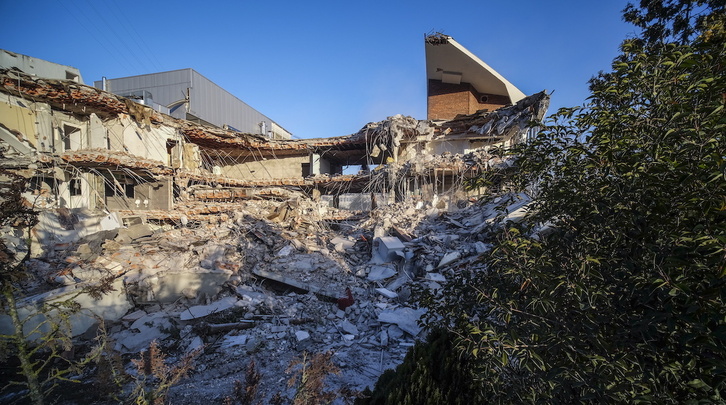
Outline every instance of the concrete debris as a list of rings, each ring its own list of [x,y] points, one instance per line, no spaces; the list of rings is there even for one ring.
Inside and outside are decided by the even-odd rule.
[[[437,268],[441,268],[446,266],[454,262],[460,258],[461,257],[461,253],[457,251],[455,252],[451,252],[446,254],[440,261],[437,267]]]
[[[180,320],[184,321],[192,319],[202,318],[215,313],[226,310],[236,305],[238,301],[236,298],[228,297],[208,305],[195,306],[188,308],[180,314]]]
[[[395,260],[399,258],[405,247],[399,239],[395,237],[387,236],[389,237],[380,237],[375,240],[378,244],[378,254],[381,259],[386,262]]]
[[[427,273],[425,278],[428,280],[438,282],[445,282],[447,281],[445,276],[439,273]]]
[[[248,339],[248,335],[229,335],[224,337],[224,339],[220,345],[222,349],[227,349],[236,346],[246,346]]]
[[[128,227],[119,229],[117,238],[124,240],[136,241],[142,238],[149,237],[154,234],[148,225],[144,224],[136,224]]]
[[[22,202],[39,210],[38,223],[30,230],[3,224],[0,230],[2,253],[17,258],[29,252],[28,277],[21,284],[28,297],[18,303],[28,333],[54,314],[38,314],[39,304],[68,298],[90,286],[109,285],[113,290],[99,298],[84,292],[74,298],[82,310],[70,319],[72,334],[79,340],[102,319],[118,352],[137,354],[155,340],[167,350],[179,354],[203,347],[202,370],[170,391],[169,403],[190,404],[231,392],[234,379],[252,357],[262,369],[267,403],[290,361],[304,350],[315,354],[333,350],[342,375],[330,377],[332,383],[361,389],[372,385],[385,370],[401,363],[409,347],[426,333],[418,323],[425,310],[419,309],[415,292],[419,286],[436,294],[461,271],[481,271],[477,258],[490,250],[489,232],[506,221],[523,221],[531,202],[530,196],[504,194],[489,204],[477,199],[499,190],[465,190],[464,181],[491,169],[514,169],[515,161],[489,153],[495,147],[524,141],[531,122],[543,117],[549,98],[544,92],[516,100],[505,100],[493,111],[464,112],[452,119],[420,120],[399,115],[366,125],[355,134],[335,138],[277,140],[177,119],[108,92],[73,82],[38,78],[16,70],[0,69],[0,107],[19,112],[2,116],[0,136],[0,191],[7,190],[14,175],[29,179]],[[0,313],[0,334],[13,332],[9,316]],[[358,174],[343,174],[343,166],[359,165]],[[450,38],[431,39],[445,47]]]
[[[397,293],[386,288],[376,288],[375,290],[380,294],[385,297],[390,299],[397,298],[398,294]]]
[[[379,322],[389,323],[397,325],[400,329],[414,337],[416,337],[421,331],[421,327],[417,324],[420,317],[425,313],[425,309],[400,308],[393,310],[387,310],[380,313],[378,317]]]
[[[355,336],[359,334],[358,328],[347,320],[344,319],[338,326],[341,329],[348,334],[353,335]]]
[[[296,331],[295,334],[297,341],[300,342],[310,339],[310,333],[306,331]]]
[[[306,293],[311,292],[332,300],[337,300],[335,294],[329,290],[323,287],[305,283],[283,275],[256,268],[252,270],[252,274],[253,274],[262,278],[274,281],[293,289],[299,290]]]
[[[391,266],[386,266],[376,265],[371,267],[366,278],[370,281],[379,281],[384,280],[393,276],[397,274],[397,271]]]

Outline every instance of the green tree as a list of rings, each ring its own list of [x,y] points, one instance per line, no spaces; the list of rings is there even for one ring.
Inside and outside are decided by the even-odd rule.
[[[369,405],[392,404],[409,405],[470,404],[483,402],[483,398],[479,396],[470,365],[470,355],[462,352],[455,347],[453,335],[442,329],[437,329],[430,333],[426,342],[419,342],[407,354],[402,364],[394,370],[387,370],[379,379],[373,391],[356,401],[356,405]]]
[[[459,335],[458,343],[476,357],[476,372],[485,397],[495,403],[526,402],[566,402],[721,403],[726,385],[726,127],[725,1],[670,0],[664,1],[643,0],[639,7],[629,5],[624,18],[642,29],[640,36],[624,41],[610,72],[600,74],[590,81],[592,94],[586,107],[559,110],[534,141],[508,152],[517,157],[517,172],[505,174],[511,188],[534,191],[535,199],[525,221],[518,224],[508,223],[494,231],[494,247],[476,268],[461,272],[438,298],[430,297],[431,324],[448,326]]]

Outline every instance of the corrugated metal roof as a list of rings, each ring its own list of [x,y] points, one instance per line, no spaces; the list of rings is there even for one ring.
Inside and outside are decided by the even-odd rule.
[[[260,122],[264,122],[266,131],[272,131],[272,120],[199,73],[190,68],[177,70],[107,80],[107,91],[120,95],[128,94],[136,91],[145,90],[149,92],[154,102],[172,108],[171,115],[177,118],[187,119],[187,111],[192,115],[219,127],[226,125],[245,133],[261,134]],[[173,107],[184,101],[188,93],[190,102],[188,108],[181,107],[174,109]],[[102,81],[97,81],[94,86],[101,87]]]

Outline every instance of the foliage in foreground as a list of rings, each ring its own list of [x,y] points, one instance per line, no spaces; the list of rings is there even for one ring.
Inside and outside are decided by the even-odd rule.
[[[333,352],[329,351],[324,353],[317,353],[308,358],[309,353],[304,352],[301,358],[293,360],[286,371],[293,374],[288,381],[288,387],[295,387],[295,393],[292,400],[292,404],[297,405],[314,405],[330,403],[338,397],[338,393],[334,391],[326,391],[325,379],[332,374],[339,374],[340,370],[333,364],[332,360]]]
[[[472,373],[467,360],[468,355],[464,354],[457,350],[453,342],[453,336],[444,330],[436,330],[430,333],[426,342],[419,342],[407,354],[402,364],[394,370],[387,370],[379,379],[372,393],[366,398],[356,400],[356,405],[378,405],[385,404],[418,405],[461,404],[484,403],[483,399],[478,397]]]
[[[164,404],[169,390],[182,379],[186,377],[193,368],[194,359],[203,351],[201,347],[187,353],[172,365],[168,363],[167,358],[155,340],[150,343],[149,350],[141,353],[141,358],[131,360],[136,367],[135,385],[131,397],[137,405],[159,405]]]
[[[476,357],[476,372],[484,397],[494,403],[526,402],[723,403],[726,386],[726,114],[726,40],[724,1],[643,1],[640,8],[629,6],[625,18],[643,29],[642,36],[625,41],[610,73],[601,73],[591,81],[592,94],[588,108],[559,111],[534,141],[511,152],[518,157],[518,171],[508,179],[512,188],[536,190],[536,199],[525,223],[505,225],[495,231],[495,247],[482,258],[481,270],[463,271],[438,298],[430,298],[431,315],[439,315],[459,336],[460,346]]]

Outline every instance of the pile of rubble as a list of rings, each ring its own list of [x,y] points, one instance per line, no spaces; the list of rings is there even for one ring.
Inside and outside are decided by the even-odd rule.
[[[156,341],[170,353],[181,355],[203,347],[191,376],[171,390],[171,403],[190,404],[205,400],[221,400],[232,392],[234,381],[243,379],[246,367],[253,358],[262,376],[259,395],[266,403],[277,391],[292,397],[285,384],[287,366],[304,351],[312,353],[334,352],[333,361],[342,373],[328,377],[331,386],[357,391],[373,385],[382,372],[399,364],[412,344],[425,335],[417,322],[423,314],[411,292],[414,285],[437,290],[458,267],[475,263],[477,256],[488,249],[486,229],[500,213],[491,206],[465,200],[453,207],[436,200],[424,203],[410,199],[373,210],[365,221],[325,223],[310,220],[311,202],[248,201],[240,204],[236,214],[214,222],[192,222],[180,227],[127,220],[124,227],[75,234],[76,240],[58,241],[47,252],[27,263],[36,281],[25,286],[36,293],[25,300],[26,304],[43,299],[55,299],[88,284],[110,282],[116,289],[99,300],[81,295],[77,299],[83,308],[105,318],[105,329],[116,350],[130,359]],[[82,312],[73,322],[74,335],[90,337],[96,333],[97,317]],[[81,213],[57,212],[40,224],[93,223]],[[514,196],[517,201],[510,206],[510,212],[520,208],[529,200],[524,196]],[[134,373],[132,364],[127,364],[127,372]],[[290,212],[280,216],[281,206]]]

